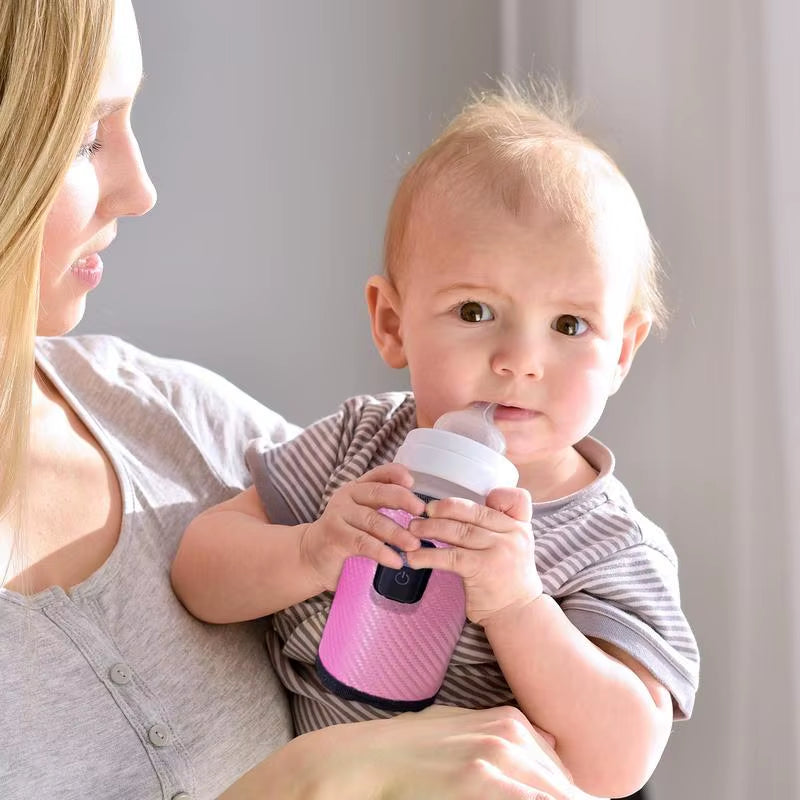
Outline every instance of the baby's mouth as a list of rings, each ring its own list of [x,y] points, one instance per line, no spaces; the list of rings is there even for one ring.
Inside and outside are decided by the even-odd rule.
[[[532,419],[539,414],[536,411],[516,406],[499,404],[495,407],[494,418],[497,421],[503,420],[508,421],[523,421]]]

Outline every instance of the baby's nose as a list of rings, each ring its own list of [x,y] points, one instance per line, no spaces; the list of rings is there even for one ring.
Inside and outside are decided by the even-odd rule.
[[[518,340],[506,342],[496,350],[491,359],[492,370],[497,374],[512,377],[526,377],[539,380],[543,377],[543,362],[541,349],[529,340],[519,339]]]

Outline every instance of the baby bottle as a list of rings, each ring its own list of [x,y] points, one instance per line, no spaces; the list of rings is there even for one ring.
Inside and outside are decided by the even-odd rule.
[[[389,711],[419,710],[434,702],[465,620],[465,600],[461,576],[442,570],[401,568],[392,570],[360,555],[345,560],[320,643],[316,666],[321,680],[328,690],[346,699],[361,701]],[[393,459],[410,470],[414,480],[413,492],[426,502],[443,497],[459,497],[482,503],[493,488],[517,486],[518,471],[504,455],[505,440],[493,422],[494,404],[477,403],[463,410],[446,413],[432,427],[411,430]],[[414,517],[400,509],[379,509],[405,528]],[[421,540],[422,547],[447,546],[436,541]]]

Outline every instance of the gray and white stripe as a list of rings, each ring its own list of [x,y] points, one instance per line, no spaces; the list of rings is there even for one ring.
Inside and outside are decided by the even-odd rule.
[[[614,457],[602,444],[589,437],[575,446],[600,474],[589,487],[555,503],[535,504],[532,526],[536,542],[536,562],[546,592],[556,598],[567,616],[585,635],[600,638],[619,646],[647,667],[674,695],[677,718],[690,716],[698,681],[699,658],[695,639],[680,606],[676,556],[664,532],[636,510],[628,493],[613,474]],[[405,392],[350,398],[335,414],[316,423],[294,439],[278,447],[257,440],[248,447],[247,461],[269,518],[291,525],[317,519],[336,488],[391,460],[417,419],[413,397]],[[278,675],[291,693],[297,733],[343,722],[386,717],[391,713],[339,698],[323,688],[313,667],[332,596],[329,591],[275,614],[267,646]],[[436,702],[479,708],[514,702],[481,627],[466,623]],[[531,657],[537,650],[531,642]]]

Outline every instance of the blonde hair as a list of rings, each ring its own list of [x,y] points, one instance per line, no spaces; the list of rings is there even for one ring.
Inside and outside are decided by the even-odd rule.
[[[44,228],[48,212],[88,127],[106,57],[114,5],[113,0],[2,0],[0,7],[0,518],[18,505],[25,469],[29,431],[31,394],[34,369],[34,347],[39,297],[39,271]]]
[[[659,286],[661,272],[655,247],[634,192],[611,157],[576,128],[577,111],[557,84],[532,81],[524,89],[504,80],[497,90],[474,96],[437,139],[417,159],[402,177],[390,209],[384,243],[384,266],[387,276],[395,282],[402,278],[402,266],[409,254],[415,214],[431,192],[445,197],[448,202],[493,202],[517,217],[532,199],[582,231],[591,231],[606,212],[626,214],[625,236],[634,238],[638,267],[632,307],[646,312],[656,326],[664,324],[667,315]]]

